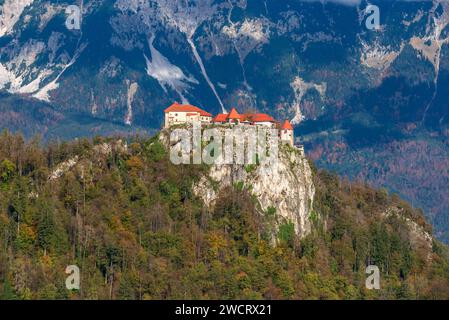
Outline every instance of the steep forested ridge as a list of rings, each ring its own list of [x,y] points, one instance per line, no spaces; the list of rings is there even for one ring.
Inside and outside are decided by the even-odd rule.
[[[207,166],[175,166],[170,163],[165,149],[156,137],[150,138],[134,137],[125,142],[118,138],[98,138],[67,143],[51,143],[44,147],[35,139],[27,142],[20,136],[4,132],[0,137],[0,299],[228,299],[245,298],[268,299],[364,299],[393,298],[420,299],[449,298],[449,249],[431,237],[431,228],[425,221],[421,212],[385,190],[374,190],[362,184],[343,181],[328,172],[314,170],[315,195],[312,233],[299,240],[289,224],[282,226],[277,235],[277,245],[272,245],[272,222],[277,213],[271,209],[260,215],[255,197],[237,186],[223,190],[213,210],[208,208],[192,193],[192,185],[208,170]],[[81,269],[81,287],[79,291],[68,291],[65,287],[65,266],[75,264]],[[381,290],[366,290],[365,285],[365,266],[373,263],[381,269]]]
[[[339,175],[361,180],[399,194],[416,206],[423,208],[439,239],[449,244],[449,99],[449,2],[441,0],[423,1],[383,0],[197,0],[191,1],[169,0],[0,0],[0,127],[32,137],[40,133],[45,140],[78,138],[141,131],[155,133],[164,121],[164,110],[175,101],[192,103],[214,114],[236,107],[241,112],[256,110],[269,114],[279,120],[290,119],[295,126],[297,142],[305,145],[308,154],[320,168],[336,171]],[[378,5],[380,28],[366,28],[373,17],[368,10],[371,5]],[[78,20],[65,10],[79,4],[79,28],[67,27],[67,22]]]

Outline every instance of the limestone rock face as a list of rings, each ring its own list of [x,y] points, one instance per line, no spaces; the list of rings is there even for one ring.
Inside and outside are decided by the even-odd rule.
[[[407,235],[410,240],[411,247],[415,250],[421,250],[428,253],[426,257],[430,260],[432,257],[433,238],[431,234],[427,231],[415,221],[403,214],[405,209],[397,207],[389,207],[386,211],[381,213],[381,216],[386,219],[387,218],[394,217],[402,221],[406,227]]]
[[[315,189],[312,179],[312,172],[304,153],[303,148],[298,148],[279,143],[278,160],[256,165],[219,164],[211,165],[207,175],[202,177],[193,187],[195,194],[202,199],[207,207],[213,208],[220,193],[225,187],[234,186],[247,190],[258,200],[262,214],[275,211],[276,230],[282,223],[293,223],[296,234],[300,237],[306,236],[311,230],[310,216],[312,211]],[[162,130],[160,138],[164,145],[173,147],[168,130]]]
[[[194,186],[195,193],[203,199],[206,205],[213,207],[220,191],[225,187],[240,184],[251,192],[259,200],[262,210],[266,211],[271,207],[276,209],[277,223],[289,222],[293,223],[298,236],[302,237],[310,233],[311,225],[309,219],[312,209],[315,190],[312,180],[312,172],[303,150],[284,145],[279,148],[279,161],[260,165],[252,167],[239,165],[215,165],[210,168],[209,177],[203,177],[198,184]],[[213,184],[219,187],[214,188]]]

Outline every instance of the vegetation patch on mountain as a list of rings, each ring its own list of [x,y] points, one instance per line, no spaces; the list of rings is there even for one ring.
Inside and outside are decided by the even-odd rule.
[[[20,136],[4,132],[0,137],[0,299],[306,299],[426,299],[449,298],[449,249],[435,239],[421,212],[385,190],[375,190],[363,184],[345,181],[330,173],[312,168],[312,181],[316,190],[312,213],[309,217],[312,226],[309,235],[299,238],[290,221],[285,221],[277,231],[278,243],[274,246],[270,239],[278,212],[273,206],[260,213],[257,199],[245,188],[237,189],[230,185],[220,191],[214,207],[209,209],[194,192],[193,187],[211,168],[201,165],[172,165],[164,146],[158,138],[135,137],[125,140],[99,137],[42,146],[36,138],[27,142]],[[76,264],[81,270],[81,285],[79,291],[68,291],[65,286],[65,267]],[[377,265],[381,273],[381,290],[366,290],[366,265]],[[74,159],[71,166],[60,166]]]

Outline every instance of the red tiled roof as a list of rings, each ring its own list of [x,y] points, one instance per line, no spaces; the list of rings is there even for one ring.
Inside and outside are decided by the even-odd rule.
[[[163,111],[166,113],[171,112],[193,112],[200,113],[201,116],[211,117],[212,115],[209,113],[195,106],[189,105],[184,105],[176,102]]]
[[[227,116],[228,119],[241,119],[241,116],[240,115],[235,108],[232,108],[232,109],[228,115]]]
[[[246,113],[245,118],[252,122],[276,122],[272,117],[266,114],[247,114]]]
[[[290,122],[288,121],[290,120],[286,120],[282,126],[281,129],[284,130],[293,130],[293,128]]]
[[[219,123],[227,122],[229,119],[233,120],[237,119],[241,121],[242,122],[249,122],[253,123],[268,122],[276,123],[276,120],[272,117],[266,114],[261,113],[251,114],[239,114],[235,108],[232,108],[231,112],[228,114],[218,114],[212,121],[212,122]]]
[[[227,120],[227,118],[228,114],[219,114],[211,121],[214,122],[226,122]]]

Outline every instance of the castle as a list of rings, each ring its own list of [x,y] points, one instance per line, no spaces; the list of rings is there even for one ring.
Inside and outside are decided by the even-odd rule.
[[[185,124],[196,122],[199,122],[203,125],[215,124],[218,125],[252,125],[263,126],[279,130],[280,140],[294,146],[294,131],[292,126],[288,120],[285,120],[283,124],[277,121],[269,115],[262,113],[254,113],[240,114],[234,107],[228,114],[219,114],[213,118],[211,114],[195,106],[175,102],[171,106],[164,110],[165,116],[164,128],[168,128],[174,125]]]

